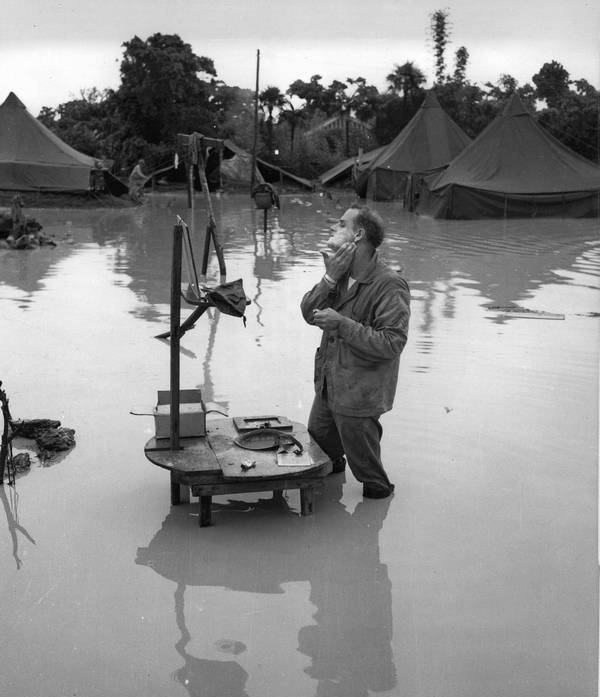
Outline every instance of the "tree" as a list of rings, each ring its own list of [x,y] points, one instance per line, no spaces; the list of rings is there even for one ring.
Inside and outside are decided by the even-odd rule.
[[[273,151],[273,112],[276,108],[281,109],[285,104],[285,96],[277,86],[269,86],[259,94],[259,102],[262,108],[267,110],[267,147],[270,155]]]
[[[363,77],[354,78],[346,78],[347,85],[355,88],[348,99],[348,107],[355,113],[356,117],[362,121],[366,122],[375,118],[380,102],[380,95],[376,86],[368,85]]]
[[[445,55],[445,49],[450,39],[449,10],[435,10],[430,16],[430,25],[434,47],[435,67],[436,80],[439,84],[444,81],[446,72]]]
[[[325,88],[320,83],[321,75],[313,75],[308,83],[299,79],[291,83],[285,93],[291,97],[295,96],[304,101],[304,105],[301,109],[305,117],[310,118],[317,110],[321,110]]]
[[[422,71],[410,60],[399,66],[395,64],[393,72],[387,75],[386,80],[389,84],[389,91],[402,96],[405,107],[417,100],[423,101],[423,90],[422,86],[425,82],[426,78]]]
[[[437,84],[435,88],[436,94],[441,105],[448,115],[469,137],[474,138],[493,120],[497,113],[497,103],[486,99],[486,93],[481,88],[466,81],[462,84],[458,84],[451,80],[449,80],[441,84]]]
[[[425,95],[423,85],[426,79],[424,73],[410,60],[401,65],[395,64],[393,70],[386,77],[389,86],[386,94],[379,97],[377,104],[374,132],[377,140],[380,144],[386,144],[395,138],[415,114],[422,103]]]
[[[532,79],[536,87],[536,95],[538,99],[544,99],[549,107],[554,107],[558,105],[563,97],[568,93],[570,81],[568,71],[559,63],[553,60],[549,63],[544,63],[539,72],[533,75]]]
[[[215,81],[211,103],[215,124],[215,136],[221,138],[232,138],[241,147],[247,150],[251,150],[253,146],[254,134],[254,91],[236,86],[229,86],[221,81]]]
[[[487,99],[496,106],[496,112],[500,111],[512,94],[516,93],[527,108],[533,113],[536,111],[535,98],[535,89],[528,83],[520,87],[517,80],[509,74],[501,74],[495,85],[489,82],[485,83],[485,87],[488,88]]]
[[[565,145],[581,155],[593,161],[600,162],[599,119],[599,110],[600,92],[584,79],[570,81],[570,75],[559,62],[553,61],[544,65],[532,78],[536,85],[535,96],[539,99],[545,99],[547,107],[541,110],[538,116],[539,123],[548,130]],[[575,90],[568,89],[571,84],[575,86]]]
[[[341,112],[348,114],[349,110],[349,99],[346,92],[347,84],[336,79],[322,92],[319,108],[325,115],[332,116]]]
[[[462,46],[455,52],[455,68],[452,80],[457,84],[465,84],[466,80],[466,68],[468,63],[469,53],[466,47]]]
[[[172,142],[178,132],[187,132],[204,129],[210,132],[213,126],[213,117],[210,100],[213,84],[199,78],[198,73],[217,77],[212,59],[195,55],[189,44],[183,42],[179,36],[156,33],[143,42],[138,36],[123,44],[125,50],[120,69],[121,75],[121,84],[118,91],[119,106],[124,122],[128,125],[131,135],[137,135],[150,143]]]
[[[79,98],[61,104],[55,109],[43,106],[37,118],[68,144],[81,152],[97,158],[118,160],[120,155],[121,127],[118,115],[118,106],[114,91],[110,90],[101,91],[94,87],[93,88],[81,90]]]
[[[298,128],[305,120],[302,110],[296,108],[291,100],[285,100],[284,108],[282,110],[279,117],[280,123],[284,124],[289,131],[290,143],[290,152],[293,153],[295,144],[295,135]]]

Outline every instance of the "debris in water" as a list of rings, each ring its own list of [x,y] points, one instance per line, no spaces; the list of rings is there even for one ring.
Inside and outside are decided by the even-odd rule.
[[[215,642],[215,647],[220,651],[226,653],[230,653],[234,655],[237,655],[245,651],[247,647],[243,642],[232,640],[222,639]]]
[[[29,453],[25,452],[22,452],[17,454],[12,457],[12,466],[17,474],[19,474],[29,470],[31,466],[31,459]]]
[[[30,469],[31,463],[30,455],[26,452],[13,455],[12,442],[16,436],[35,440],[38,450],[38,455],[41,460],[49,460],[56,452],[68,450],[75,446],[74,429],[60,427],[60,421],[47,419],[17,420],[12,419],[8,405],[8,399],[0,381],[0,405],[4,421],[0,449],[0,485],[4,483],[4,475],[7,471],[9,485],[14,484],[16,474]]]
[[[559,313],[553,313],[545,311],[532,310],[514,305],[508,306],[488,306],[487,309],[503,314],[510,317],[533,319],[541,319],[564,320],[566,315]]]

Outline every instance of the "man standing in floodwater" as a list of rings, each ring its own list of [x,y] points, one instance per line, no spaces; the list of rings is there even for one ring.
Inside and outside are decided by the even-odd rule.
[[[380,447],[382,432],[379,416],[392,408],[397,383],[400,355],[406,343],[410,313],[410,290],[405,280],[381,261],[377,250],[384,238],[383,222],[378,214],[366,207],[351,207],[332,228],[332,234],[327,243],[328,251],[324,253],[325,275],[302,299],[301,308],[305,321],[323,330],[322,340],[315,357],[315,396],[309,419],[308,430],[315,441],[331,459],[334,473],[345,470],[345,457],[353,474],[363,485],[363,496],[369,498],[385,498],[395,490],[381,462]]]
[[[144,159],[140,159],[135,166],[129,176],[129,195],[132,200],[137,203],[141,203],[143,188],[148,178],[146,174],[144,174],[143,169],[145,165]]]

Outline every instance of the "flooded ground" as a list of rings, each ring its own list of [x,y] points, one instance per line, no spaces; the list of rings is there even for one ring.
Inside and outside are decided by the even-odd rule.
[[[76,431],[77,447],[43,467],[38,463],[12,487],[0,489],[7,524],[0,536],[1,651],[0,694],[7,697],[368,697],[586,697],[597,694],[597,469],[600,246],[597,221],[539,220],[453,222],[418,219],[395,204],[374,204],[390,225],[385,255],[409,280],[413,299],[409,342],[403,355],[395,409],[384,416],[383,457],[397,492],[391,500],[362,500],[360,486],[350,474],[329,476],[313,517],[300,518],[297,490],[274,502],[269,493],[214,498],[213,528],[198,528],[198,502],[171,508],[167,473],[146,461],[142,448],[154,431],[151,417],[129,415],[131,407],[154,404],[156,390],[169,388],[169,345],[152,337],[168,328],[171,241],[176,212],[190,219],[182,195],[161,195],[138,210],[29,210],[59,242],[56,248],[0,252],[0,377],[10,398],[13,418],[55,418]],[[350,197],[285,196],[280,213],[270,214],[267,234],[248,196],[225,195],[213,200],[231,280],[241,277],[250,300],[246,328],[239,319],[213,312],[182,339],[181,386],[203,386],[205,399],[225,405],[232,416],[272,412],[306,423],[312,397],[312,363],[320,333],[301,321],[299,299],[323,274],[319,249],[327,238],[328,217],[338,217]],[[488,308],[510,305],[565,315],[561,320],[510,317]],[[201,233],[207,218],[200,198],[194,224]],[[210,279],[218,281],[217,261],[211,257]]]

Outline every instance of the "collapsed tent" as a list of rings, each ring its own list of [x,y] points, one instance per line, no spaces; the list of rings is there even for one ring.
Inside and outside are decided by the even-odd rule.
[[[252,178],[252,155],[241,148],[228,138],[220,142],[220,147],[214,147],[209,151],[206,162],[206,174],[208,183],[211,189],[224,188],[232,188],[249,186]],[[263,183],[263,178],[259,171],[255,168],[255,182]]]
[[[222,139],[206,138],[201,134],[197,133],[190,135],[179,134],[179,148],[183,155],[193,135],[207,144],[206,152],[205,169],[207,180],[210,190],[243,188],[249,187],[252,180],[252,154],[244,150],[230,139]],[[313,183],[308,180],[290,173],[285,170],[262,159],[257,157],[255,165],[254,183],[263,184],[267,181],[281,181],[287,179],[294,183],[310,189],[314,188]]]
[[[289,180],[290,183],[299,184],[304,187],[313,190],[315,187],[314,183],[309,180],[293,174],[276,165],[269,163],[262,159],[257,157],[256,160],[258,169],[267,182],[274,182],[278,181],[283,184],[284,181]]]
[[[569,149],[542,128],[514,94],[502,112],[462,153],[457,156],[446,170],[428,182],[428,187],[421,198],[416,212],[438,218],[467,219],[547,216],[580,217],[598,216],[599,210],[600,188],[600,167]]]
[[[326,186],[336,183],[342,179],[352,179],[355,181],[358,174],[370,164],[387,146],[383,146],[373,150],[351,157],[345,159],[319,176],[318,181],[322,186]]]
[[[359,196],[372,198],[376,200],[389,200],[399,198],[411,200],[416,196],[415,185],[424,176],[440,171],[472,141],[461,129],[443,110],[433,90],[429,90],[419,110],[393,141],[386,146],[381,152],[358,177],[355,188]]]
[[[24,105],[12,91],[0,107],[0,190],[11,191],[66,192],[79,191],[87,191],[96,188],[103,188],[103,164],[69,146],[28,112]]]

